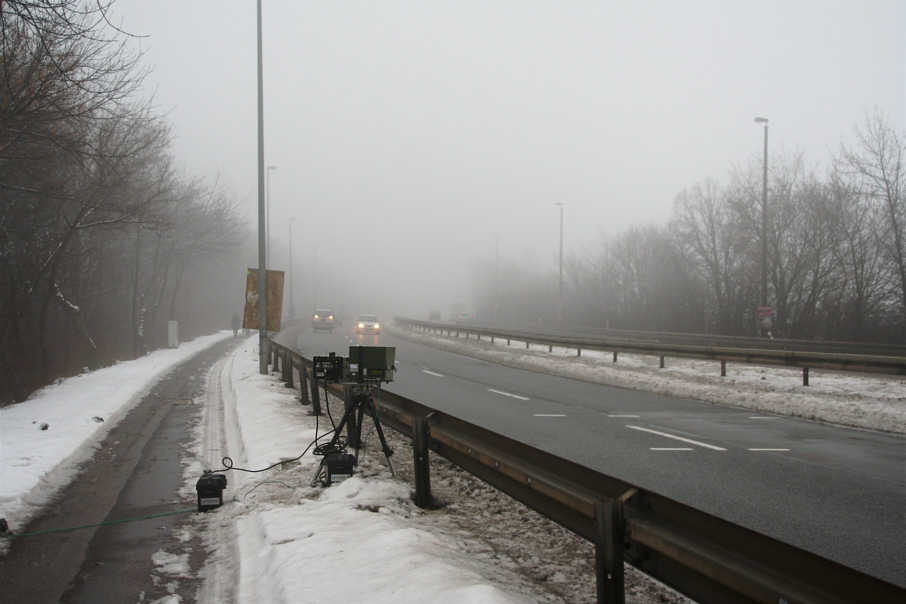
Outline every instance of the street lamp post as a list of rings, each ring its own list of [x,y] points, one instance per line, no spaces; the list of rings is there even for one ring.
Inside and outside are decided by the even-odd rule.
[[[278,168],[275,166],[266,166],[267,176],[266,207],[267,223],[266,228],[266,252],[267,258],[270,258],[269,243],[270,245],[270,223],[269,219],[270,213],[270,204],[269,200],[270,192],[270,186],[269,182],[270,172]]]
[[[259,374],[267,374],[268,349],[266,325],[266,302],[267,298],[266,271],[267,262],[266,255],[266,240],[264,174],[264,132],[263,109],[263,67],[262,44],[262,0],[258,0],[256,8],[257,16],[256,40],[257,44],[257,123],[258,131],[257,135],[258,149],[257,165],[258,169],[258,220],[259,304],[258,314],[259,326]]]
[[[288,315],[290,321],[294,319],[293,290],[293,264],[292,241],[292,224],[295,219],[294,217],[289,217],[289,258],[288,263],[289,277],[288,281],[289,289],[289,311]]]
[[[762,221],[761,230],[761,305],[766,307],[768,305],[767,282],[767,240],[768,228],[767,205],[768,163],[768,118],[760,117],[755,117],[754,122],[764,124],[763,178],[762,187],[762,200],[761,217]]]
[[[563,320],[563,213],[564,205],[561,201],[554,204],[560,207],[560,230],[559,253],[559,295],[557,315],[558,322]]]
[[[494,318],[494,323],[496,324],[498,320],[499,302],[499,236],[495,236],[495,287]]]

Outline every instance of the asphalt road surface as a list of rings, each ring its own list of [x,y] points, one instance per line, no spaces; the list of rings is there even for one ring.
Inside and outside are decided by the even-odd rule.
[[[204,395],[208,368],[239,341],[230,340],[210,348],[168,375],[112,430],[92,459],[85,464],[77,478],[64,490],[43,515],[26,527],[13,527],[19,533],[33,533],[148,516],[153,518],[14,539],[8,555],[0,561],[0,586],[3,602],[26,602],[36,604],[56,602],[81,603],[153,601],[171,594],[165,586],[154,580],[151,555],[177,542],[180,523],[196,509],[195,500],[180,499],[178,492],[184,481],[180,458],[182,445],[189,438],[200,417],[195,401]],[[194,601],[197,586],[193,580],[180,580],[176,593],[185,601]],[[203,547],[186,547],[196,552],[189,562],[196,569],[203,560]]]
[[[283,336],[306,356],[333,353],[346,357],[350,345],[396,346],[397,374],[385,389],[628,482],[899,585],[906,587],[906,441],[901,436],[837,427],[668,396],[615,388],[510,368],[416,344],[387,334],[358,336],[349,328],[330,334],[301,331]]]

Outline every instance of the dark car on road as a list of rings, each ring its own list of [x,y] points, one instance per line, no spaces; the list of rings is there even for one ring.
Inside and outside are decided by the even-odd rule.
[[[457,325],[472,326],[472,317],[471,313],[464,312],[460,312],[455,314],[453,318],[453,322]]]

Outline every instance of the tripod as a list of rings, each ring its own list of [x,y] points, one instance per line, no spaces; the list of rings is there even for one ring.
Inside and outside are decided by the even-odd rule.
[[[375,404],[369,390],[356,388],[351,397],[350,402],[341,420],[334,430],[334,434],[329,443],[317,449],[326,452],[324,459],[318,467],[311,483],[316,485],[322,468],[327,461],[329,454],[344,453],[347,445],[341,442],[343,428],[349,424],[349,438],[357,452],[362,448],[361,435],[362,424],[366,411],[372,419],[389,466],[392,476],[396,477],[394,465],[391,458],[393,451],[389,446],[384,435]]]

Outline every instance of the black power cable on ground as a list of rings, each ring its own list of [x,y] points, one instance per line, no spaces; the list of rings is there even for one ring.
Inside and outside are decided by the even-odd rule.
[[[117,520],[107,521],[71,527],[50,529],[26,533],[17,533],[10,531],[6,519],[0,519],[0,536],[9,538],[13,537],[17,538],[38,536],[55,533],[73,531],[83,529],[124,523],[147,519],[151,519],[173,515],[194,512],[194,508],[140,516]]]

